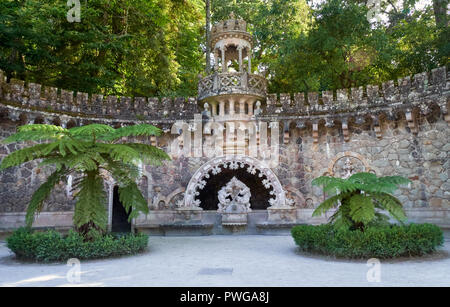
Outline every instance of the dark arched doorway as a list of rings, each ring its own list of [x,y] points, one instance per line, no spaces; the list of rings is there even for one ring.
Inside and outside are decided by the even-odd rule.
[[[113,195],[112,218],[112,232],[121,232],[119,233],[131,232],[131,224],[128,220],[129,216],[129,213],[127,213],[120,200],[117,186],[114,187]]]
[[[206,186],[201,190],[199,190],[199,194],[197,198],[201,201],[200,207],[205,210],[217,210],[219,201],[218,198],[218,191],[224,186],[234,177],[235,177],[249,187],[251,194],[250,202],[252,210],[265,210],[270,206],[269,199],[274,197],[270,193],[273,189],[271,186],[269,189],[265,188],[262,181],[267,178],[264,175],[259,177],[260,173],[257,169],[255,174],[252,174],[247,171],[249,165],[245,165],[244,168],[233,169],[221,167],[221,172],[216,175],[211,175],[210,178],[206,179]]]

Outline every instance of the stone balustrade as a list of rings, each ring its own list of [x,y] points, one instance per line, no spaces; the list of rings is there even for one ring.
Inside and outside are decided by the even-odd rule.
[[[237,72],[231,72],[227,73],[215,73],[200,80],[198,88],[198,99],[201,101],[209,98],[210,97],[216,97],[222,95],[238,94],[254,96],[260,99],[264,99],[266,95],[267,86],[265,78],[259,75],[254,74],[250,74],[246,72],[241,73]]]

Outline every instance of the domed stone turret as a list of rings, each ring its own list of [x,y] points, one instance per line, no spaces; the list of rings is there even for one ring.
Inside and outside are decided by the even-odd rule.
[[[214,56],[214,71],[209,75],[199,81],[198,92],[198,97],[202,106],[206,101],[211,107],[212,116],[218,117],[223,120],[244,119],[253,116],[253,111],[256,101],[264,100],[266,96],[267,83],[264,77],[253,73],[251,64],[253,41],[251,34],[247,32],[247,23],[243,20],[235,17],[232,12],[229,19],[217,23],[212,27],[211,34],[211,49]],[[236,71],[231,64],[235,61],[239,65]]]

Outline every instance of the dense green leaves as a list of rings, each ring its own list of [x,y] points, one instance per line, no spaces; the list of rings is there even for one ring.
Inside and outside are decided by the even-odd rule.
[[[398,187],[398,185],[405,185],[411,183],[408,179],[398,176],[377,177],[376,175],[371,173],[361,172],[353,175],[346,179],[324,176],[314,179],[311,184],[323,187],[324,192],[332,196],[327,199],[318,206],[314,211],[313,216],[319,216],[332,209],[337,208],[330,220],[338,228],[358,228],[363,230],[368,224],[383,222],[386,220],[380,211],[385,210],[398,221],[405,221],[406,217],[401,203],[398,199],[391,195]]]
[[[374,257],[383,259],[388,258],[416,256],[420,256],[434,252],[444,241],[443,232],[438,226],[430,224],[393,225],[387,226],[369,227],[363,232],[358,230],[352,231],[348,229],[339,229],[328,224],[315,226],[311,225],[301,225],[293,227],[291,232],[295,242],[302,251],[348,258],[370,258]]]
[[[102,258],[136,254],[145,250],[148,244],[148,235],[142,234],[122,234],[118,235],[114,234],[109,234],[102,236],[96,235],[90,240],[85,240],[85,237],[74,231],[70,230],[68,234],[64,236],[54,230],[34,232],[27,228],[20,228],[7,238],[7,245],[10,250],[15,253],[17,258],[25,260],[31,260],[39,262],[61,262],[66,261],[71,258],[76,258],[81,260]]]
[[[203,0],[180,1],[154,0],[122,0],[118,1],[102,0],[81,1],[81,21],[72,23],[67,21],[68,1],[42,0],[13,1],[5,0],[0,2],[0,68],[6,71],[9,76],[35,82],[83,92],[143,96],[186,94],[195,92],[197,76],[203,65],[200,44],[203,38]]]
[[[106,196],[104,189],[105,172],[109,173],[119,186],[120,199],[127,211],[131,211],[130,218],[136,217],[139,212],[148,212],[147,203],[135,183],[139,176],[138,164],[143,163],[155,165],[159,165],[170,157],[162,150],[148,144],[120,142],[121,138],[136,137],[149,137],[153,135],[160,135],[161,130],[151,125],[143,124],[115,129],[109,126],[100,124],[92,124],[84,126],[67,129],[51,125],[28,125],[19,127],[17,133],[7,138],[4,142],[35,141],[39,139],[46,142],[15,151],[3,159],[0,165],[0,169],[18,166],[25,162],[40,159],[42,165],[52,165],[56,169],[33,195],[27,210],[27,224],[31,226],[35,214],[39,212],[54,186],[69,174],[77,174],[78,178],[74,182],[74,187],[76,201],[74,219],[75,226],[83,232],[88,232],[91,228],[105,230],[107,223],[107,217],[105,209]]]
[[[7,76],[82,92],[140,96],[196,96],[198,77],[205,65],[205,0],[200,0],[105,0],[81,1],[81,23],[69,23],[66,18],[67,10],[66,1],[44,0],[11,1],[0,1],[0,69],[7,71]],[[298,0],[211,0],[212,22],[226,19],[232,11],[247,21],[255,43],[253,65],[268,76],[270,92],[292,92],[324,90],[352,87],[392,80],[447,64],[450,52],[449,32],[446,1],[420,2],[416,0],[381,1],[383,21],[367,20],[367,0],[332,0],[320,1]]]

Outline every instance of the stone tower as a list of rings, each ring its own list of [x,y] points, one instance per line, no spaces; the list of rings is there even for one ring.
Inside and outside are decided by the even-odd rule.
[[[261,110],[261,103],[266,97],[267,83],[264,77],[252,72],[252,54],[253,42],[252,35],[247,32],[247,24],[244,20],[237,18],[231,13],[229,19],[216,23],[212,28],[210,45],[214,58],[214,69],[212,73],[199,81],[198,92],[198,100],[205,111],[217,122],[226,122],[231,129],[227,135],[227,143],[224,154],[245,154],[244,144],[233,138],[234,127],[238,129],[248,129],[248,124]]]

